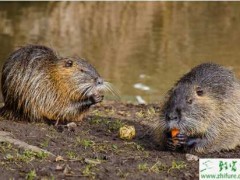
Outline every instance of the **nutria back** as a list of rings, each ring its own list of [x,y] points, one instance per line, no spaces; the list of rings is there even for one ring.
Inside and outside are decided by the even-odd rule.
[[[51,49],[45,46],[37,45],[28,45],[13,52],[4,64],[2,74],[2,91],[5,105],[0,111],[1,115],[9,119],[35,121],[47,120],[64,121],[81,121],[85,113],[91,105],[102,101],[103,97],[102,91],[105,87],[105,83],[96,70],[96,69],[85,60],[77,57],[60,57]]]
[[[232,71],[217,64],[205,63],[194,68],[188,73],[181,78],[169,92],[162,110],[161,118],[155,133],[158,142],[163,141],[160,137],[164,137],[164,141],[162,145],[165,146],[173,139],[169,136],[169,132],[173,129],[179,129],[180,133],[178,137],[175,138],[179,144],[186,147],[190,150],[194,150],[200,152],[208,152],[233,149],[240,144],[240,95],[240,87],[238,79],[236,79]],[[173,146],[174,143],[169,143]]]

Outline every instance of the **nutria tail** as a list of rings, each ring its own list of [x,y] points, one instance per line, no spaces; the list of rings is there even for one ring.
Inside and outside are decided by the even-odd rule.
[[[185,149],[194,150],[200,152],[204,152],[219,151],[223,149],[232,149],[239,145],[240,145],[240,140],[238,136],[240,135],[240,86],[238,81],[230,70],[219,65],[209,63],[205,63],[194,68],[188,73],[181,78],[169,92],[162,110],[160,121],[155,132],[158,141],[164,141],[165,146],[168,146],[173,149],[178,149],[177,146]],[[180,132],[176,138],[172,139],[170,132],[174,128],[178,128]],[[165,137],[165,140],[160,140],[159,137]]]
[[[60,57],[51,49],[47,47],[38,45],[28,45],[17,50],[12,53],[3,66],[2,79],[2,89],[5,106],[0,111],[1,115],[9,119],[36,121],[42,120],[81,121],[85,113],[91,105],[95,104],[103,100],[103,91],[107,89],[111,89],[110,85],[102,79],[94,67],[85,60],[77,57]]]

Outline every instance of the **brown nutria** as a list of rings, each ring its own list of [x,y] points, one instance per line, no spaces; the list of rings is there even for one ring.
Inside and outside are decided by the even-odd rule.
[[[2,79],[1,85],[5,105],[0,110],[0,114],[7,119],[35,121],[46,120],[63,121],[81,121],[83,117],[91,105],[95,104],[103,100],[103,91],[110,88],[109,84],[102,79],[94,67],[85,60],[75,57],[76,58],[68,57],[69,58],[60,57],[51,49],[47,47],[39,45],[28,45],[13,52],[3,66]]]
[[[164,105],[163,106],[160,121],[155,131],[155,137],[158,142],[169,149],[174,150],[184,149],[203,153],[217,151],[233,149],[240,144],[240,86],[239,82],[231,71],[219,65],[209,63],[205,63],[194,68],[188,73],[181,78],[169,92]],[[170,132],[174,129],[178,129],[179,133],[176,137],[172,137]]]

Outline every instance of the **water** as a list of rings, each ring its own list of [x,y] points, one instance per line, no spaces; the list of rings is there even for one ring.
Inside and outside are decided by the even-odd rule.
[[[137,96],[148,102],[156,102],[161,100],[174,83],[177,80],[194,66],[203,62],[215,62],[232,68],[237,75],[240,75],[240,2],[20,2],[0,2],[0,63],[2,64],[6,58],[16,47],[31,43],[43,44],[52,47],[60,54],[66,56],[76,55],[88,59],[105,79],[111,82],[120,92],[123,101],[130,101],[135,102]]]

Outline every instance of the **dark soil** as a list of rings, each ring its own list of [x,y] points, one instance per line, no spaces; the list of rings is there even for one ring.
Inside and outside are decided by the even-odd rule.
[[[28,143],[42,148],[52,153],[57,156],[61,156],[63,160],[58,161],[54,158],[20,149],[10,144],[4,143],[0,143],[0,169],[1,179],[8,179],[12,178],[19,179],[43,179],[41,178],[50,179],[111,179],[198,179],[198,162],[188,162],[185,157],[185,153],[179,153],[162,151],[155,145],[151,139],[151,135],[152,126],[158,119],[159,105],[137,105],[109,102],[93,107],[86,120],[77,126],[74,131],[70,131],[64,126],[57,127],[41,123],[16,122],[4,120],[0,121],[0,131],[7,131],[12,133],[14,137]],[[119,128],[125,125],[132,125],[136,127],[137,136],[132,140],[127,141],[119,138],[118,135]],[[195,154],[201,157],[225,157],[238,158],[240,155],[240,148],[233,151],[217,153],[205,155]]]

